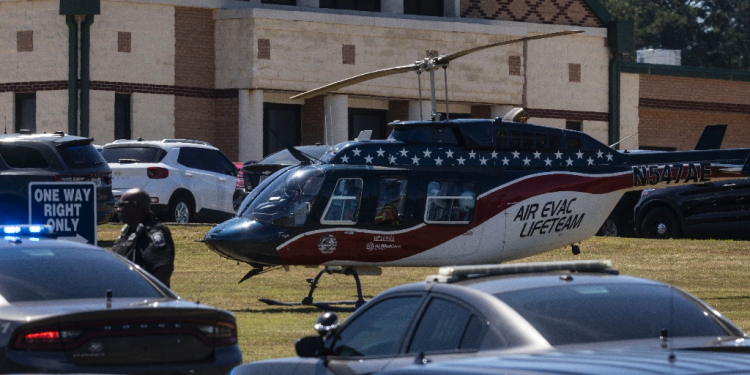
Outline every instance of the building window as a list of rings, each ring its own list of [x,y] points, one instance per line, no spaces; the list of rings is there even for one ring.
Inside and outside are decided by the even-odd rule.
[[[569,64],[569,82],[581,82],[581,64],[571,64],[573,63]]]
[[[268,4],[285,5],[289,5],[296,6],[296,0],[261,0],[262,5],[263,4]]]
[[[372,130],[371,139],[385,139],[386,135],[386,127],[387,123],[386,118],[387,111],[384,110],[353,108],[349,108],[349,135],[348,139],[353,139],[359,136],[360,132],[364,130]]]
[[[519,56],[509,56],[509,75],[514,76],[520,76],[521,74],[521,57]]]
[[[118,52],[123,52],[130,53],[131,51],[131,33],[129,32],[118,32]]]
[[[33,33],[32,29],[27,31],[17,31],[17,52],[33,52]]]
[[[582,122],[580,121],[566,121],[566,127],[564,128],[571,130],[582,131]]]
[[[404,0],[404,14],[409,14],[418,15],[429,16],[444,17],[444,0]]]
[[[349,45],[346,44],[342,45],[342,60],[343,64],[349,64],[354,65],[355,63],[355,46],[353,45]]]
[[[32,133],[36,133],[36,93],[15,93],[15,109],[16,113],[15,124],[15,132],[19,133],[22,129],[25,131],[27,130]]]
[[[116,92],[115,97],[114,120],[115,120],[114,135],[114,139],[131,139],[131,94],[117,94]]]
[[[354,10],[363,11],[380,12],[381,8],[380,0],[320,0],[319,5],[320,8],[337,9]]]
[[[258,59],[263,59],[270,60],[271,49],[270,40],[268,39],[258,39],[258,51],[257,53]]]
[[[301,105],[278,104],[272,103],[264,103],[263,118],[263,139],[264,147],[263,152],[264,156],[286,148],[288,146],[297,146],[301,144]]]

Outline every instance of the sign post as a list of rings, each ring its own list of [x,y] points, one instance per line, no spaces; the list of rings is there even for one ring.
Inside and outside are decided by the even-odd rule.
[[[29,186],[29,215],[31,224],[51,225],[59,240],[60,239],[97,245],[97,219],[96,204],[97,200],[96,185],[92,182],[31,182]]]

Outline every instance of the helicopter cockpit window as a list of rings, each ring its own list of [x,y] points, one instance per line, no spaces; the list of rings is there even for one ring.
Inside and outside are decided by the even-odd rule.
[[[517,150],[520,149],[521,145],[521,136],[520,131],[516,130],[510,130],[509,133],[509,141],[508,148],[513,150]]]
[[[422,143],[443,143],[447,144],[458,145],[458,140],[452,128],[450,127],[395,127],[387,139],[394,140],[405,142]]]
[[[339,179],[332,195],[324,212],[321,223],[326,224],[350,225],[356,223],[358,219],[359,209],[363,185],[362,179],[354,178],[348,179]]]
[[[496,132],[496,137],[495,146],[499,149],[503,150],[508,149],[508,140],[507,133],[506,129],[498,129]]]
[[[558,135],[549,135],[549,149],[552,151],[559,151],[561,148],[560,140],[560,136]]]
[[[391,225],[396,226],[400,225],[403,219],[405,202],[407,193],[407,180],[402,178],[387,177],[380,180],[380,189],[377,209],[374,223],[378,225]]]
[[[444,181],[431,181],[428,185],[428,192],[424,222],[430,224],[466,224],[470,223],[474,216],[476,197],[476,187],[474,183],[468,182]]]
[[[324,173],[315,167],[292,168],[271,182],[255,199],[245,211],[242,216],[262,223],[285,227],[298,227],[304,224],[318,194],[324,180]]]
[[[530,132],[522,132],[522,145],[521,149],[529,151],[534,150],[534,134]]]

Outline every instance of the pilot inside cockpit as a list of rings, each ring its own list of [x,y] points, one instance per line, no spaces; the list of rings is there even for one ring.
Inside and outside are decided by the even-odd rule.
[[[380,193],[378,202],[377,213],[374,222],[378,224],[400,225],[403,217],[406,194],[407,180],[395,178],[382,178],[380,182]]]

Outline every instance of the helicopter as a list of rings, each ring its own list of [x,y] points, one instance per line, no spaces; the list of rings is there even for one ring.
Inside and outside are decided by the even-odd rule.
[[[267,177],[245,198],[235,217],[211,229],[203,239],[207,246],[221,256],[253,266],[240,282],[277,268],[292,266],[324,266],[314,279],[308,279],[310,291],[302,301],[290,303],[261,298],[267,305],[313,305],[333,311],[335,304],[352,303],[357,307],[364,303],[358,275],[379,275],[382,267],[413,267],[492,264],[523,258],[567,246],[578,255],[578,243],[595,235],[624,192],[729,179],[750,174],[750,149],[621,152],[582,132],[526,123],[529,115],[520,107],[497,119],[460,119],[442,120],[436,110],[434,70],[447,68],[451,60],[485,48],[517,42],[578,33],[565,31],[496,43],[438,57],[432,57],[407,65],[358,75],[292,97],[303,98],[320,95],[367,80],[408,71],[431,73],[432,118],[428,120],[391,122],[393,129],[387,140],[370,140],[366,130],[357,139],[337,144],[316,160],[291,147],[289,151],[300,161],[300,165],[286,167]],[[353,275],[357,288],[357,301],[314,302],[313,294],[323,273]]]

